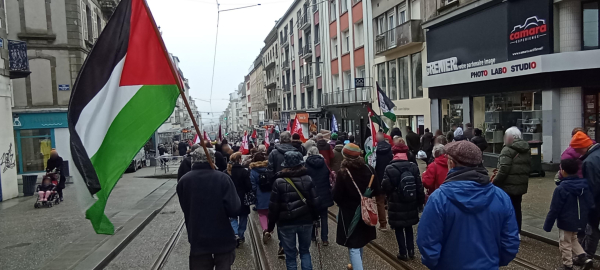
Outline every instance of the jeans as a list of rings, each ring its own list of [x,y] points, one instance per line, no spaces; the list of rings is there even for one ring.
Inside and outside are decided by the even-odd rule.
[[[522,195],[517,195],[515,196],[509,195],[512,204],[514,209],[517,222],[519,230],[519,232],[521,232],[522,222],[522,212],[521,208],[522,200]]]
[[[247,228],[248,217],[247,215],[245,216],[239,216],[236,218],[230,218],[230,222],[234,231],[235,235],[236,235],[241,239],[245,239],[244,235]]]
[[[320,222],[321,238],[322,242],[328,241],[328,211],[326,207],[325,209],[321,210],[319,214],[321,218]],[[312,231],[312,237],[315,238],[315,231],[320,228],[314,228]]]
[[[352,265],[353,270],[363,270],[362,257],[363,259],[363,248],[348,248],[349,252],[350,261]]]
[[[189,269],[192,270],[230,270],[235,260],[235,250],[227,253],[215,254],[191,255],[189,257]]]
[[[286,264],[287,270],[297,270],[296,252],[296,235],[298,239],[298,251],[300,255],[301,267],[302,270],[312,270],[312,266],[311,257],[309,249],[311,244],[311,233],[313,228],[312,224],[308,225],[295,225],[279,227],[279,238],[283,247],[286,257]]]
[[[580,231],[578,235],[579,242],[585,251],[588,255],[588,257],[593,257],[596,252],[600,239],[600,231],[599,227],[600,223],[600,215],[597,209],[592,209],[588,215],[588,223],[586,227],[585,231]]]
[[[395,232],[398,245],[399,249],[399,254],[403,255],[407,255],[408,250],[409,251],[414,251],[414,237],[412,225],[408,227],[403,227],[395,228]]]

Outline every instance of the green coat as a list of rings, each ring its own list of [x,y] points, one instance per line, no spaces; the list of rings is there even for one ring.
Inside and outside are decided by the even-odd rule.
[[[529,144],[521,139],[515,139],[511,145],[505,145],[500,154],[497,167],[498,171],[493,183],[498,187],[505,191],[508,195],[515,196],[526,194],[528,189],[528,183],[531,166],[531,157]]]

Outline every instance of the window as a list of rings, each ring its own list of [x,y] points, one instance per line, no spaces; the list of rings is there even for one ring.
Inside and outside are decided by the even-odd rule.
[[[296,104],[297,100],[297,95],[295,94],[294,93],[292,102],[293,106],[293,109],[296,110],[297,106]]]
[[[386,78],[385,63],[384,63],[377,65],[377,67],[378,81],[379,85],[384,92],[386,91]]]
[[[351,73],[350,71],[347,71],[343,72],[343,88],[345,89],[349,89],[354,88],[354,86],[351,81]]]
[[[19,173],[34,172],[40,172],[44,171],[48,159],[49,159],[51,150],[55,147],[54,138],[54,129],[28,129],[26,130],[15,130],[15,141],[17,142],[17,146],[15,146],[14,153],[21,153],[16,155],[16,159],[18,163]],[[18,148],[21,151],[17,151]]]
[[[356,68],[356,73],[355,78],[366,78],[366,73],[365,66],[361,66]],[[365,85],[368,86],[367,82],[365,82]]]
[[[335,91],[339,90],[339,75],[337,74],[332,76],[333,91]]]
[[[316,70],[315,76],[316,74],[317,78],[319,76],[321,76],[321,65],[320,60],[321,62],[321,57],[316,57],[316,64],[315,62],[316,68],[315,66]]]
[[[308,93],[308,108],[314,108],[314,99],[313,90],[309,90],[307,91]]]
[[[315,27],[314,36],[314,44],[318,44],[320,41],[320,29],[318,25]]]
[[[319,109],[322,105],[322,98],[323,92],[322,94],[322,89],[318,89],[317,92],[317,107],[319,107]]]
[[[347,0],[340,0],[341,2],[341,12],[342,14],[348,11]]]
[[[349,31],[346,31],[342,33],[343,44],[342,45],[342,50],[344,54],[349,52],[350,48]]]
[[[396,26],[395,16],[395,12],[392,12],[388,13],[388,29],[391,30],[395,28]],[[387,33],[389,42],[389,46],[390,48],[395,46],[396,44],[395,35],[395,31],[390,31],[388,32]]]
[[[296,70],[292,70],[292,85],[295,85],[296,84],[295,71]]]
[[[412,65],[412,97],[414,98],[418,98],[423,97],[422,77],[422,73],[421,54],[420,52],[411,55]]]
[[[385,16],[381,16],[378,18],[378,22],[377,26],[378,32],[377,34],[379,35],[383,34],[386,30],[385,23]]]
[[[388,62],[388,74],[389,90],[388,95],[392,100],[396,100],[398,99],[397,94],[397,90],[396,85],[397,81],[396,79],[397,65],[396,60],[393,60]]]
[[[338,56],[338,51],[337,38],[333,38],[332,40],[331,38],[332,57],[333,58],[337,58]]]
[[[354,30],[354,37],[355,49],[364,45],[364,37],[363,22],[360,22],[356,24]]]
[[[332,22],[336,20],[337,16],[337,12],[336,1],[338,0],[335,0],[330,2],[330,21]]]
[[[401,10],[399,13],[399,24],[402,24],[406,22],[406,10]]]
[[[301,93],[301,109],[305,109],[305,93]]]
[[[83,40],[86,40],[88,36],[87,17],[87,13],[88,9],[86,5],[82,2],[81,3],[81,18],[82,32],[82,36]]]
[[[87,31],[87,40],[92,41],[93,41],[93,35],[94,29],[93,31],[92,17],[92,13],[89,7],[86,6],[86,11],[87,23],[86,25],[88,30]]]
[[[96,18],[96,14],[93,10],[91,14],[92,28],[92,36],[93,40],[97,39],[99,32],[97,27],[98,27],[97,21]]]
[[[287,109],[290,110],[291,108],[291,94],[287,94]]]
[[[400,93],[399,98],[402,99],[408,99],[410,91],[409,86],[409,58],[410,57],[406,56],[398,59],[399,71],[399,87]]]
[[[592,2],[585,2],[582,4],[583,10],[583,50],[595,49],[599,49],[599,38],[600,34],[599,27],[599,3],[597,0]]]
[[[294,47],[292,44],[291,49],[291,53],[292,51],[291,56],[291,60],[294,60],[295,58]]]
[[[294,34],[293,33],[293,28],[294,30],[293,23],[293,19],[291,19],[290,22],[290,35]]]

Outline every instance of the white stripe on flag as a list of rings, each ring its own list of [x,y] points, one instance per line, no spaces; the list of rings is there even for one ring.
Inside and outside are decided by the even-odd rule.
[[[115,67],[109,79],[105,85],[85,107],[82,111],[75,128],[89,157],[93,157],[100,147],[109,128],[118,114],[137,92],[142,86],[140,85],[119,87],[123,68],[126,57],[124,57]]]

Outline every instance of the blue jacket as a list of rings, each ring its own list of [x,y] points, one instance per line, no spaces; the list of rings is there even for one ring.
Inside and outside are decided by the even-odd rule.
[[[266,192],[261,191],[258,187],[259,175],[266,171],[268,165],[268,161],[262,161],[250,163],[250,167],[251,171],[250,176],[252,185],[252,189],[256,195],[256,208],[259,210],[269,209],[269,204],[271,193],[270,191]]]
[[[506,193],[489,182],[487,171],[483,168],[455,168],[449,172],[446,181],[430,196],[423,213],[418,228],[417,244],[422,256],[422,263],[430,269],[459,270],[482,270],[497,269],[501,266],[505,266],[514,259],[518,251],[520,243],[515,215],[510,199]]]
[[[573,232],[577,232],[585,228],[588,218],[589,210],[594,206],[593,198],[586,179],[582,179],[576,175],[564,178],[556,188],[553,195],[548,215],[544,224],[544,230],[550,233],[556,219],[557,221],[557,227],[562,230]]]

